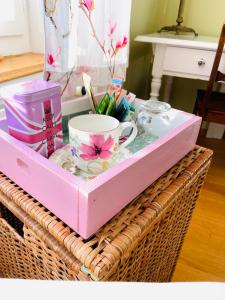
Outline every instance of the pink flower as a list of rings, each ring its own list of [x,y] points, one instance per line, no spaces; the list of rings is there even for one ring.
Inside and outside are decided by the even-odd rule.
[[[59,56],[61,52],[61,48],[59,48],[56,54],[57,55],[53,55],[53,53],[49,53],[47,56],[47,63],[52,66],[55,67],[56,67],[55,63]]]
[[[128,39],[126,35],[125,37],[124,35],[123,40],[124,41],[118,40],[116,44],[116,49],[121,49],[125,47],[126,47],[127,43],[128,45]]]
[[[94,0],[83,0],[82,4],[86,7],[89,12],[90,12],[94,10]]]
[[[80,149],[83,153],[79,156],[85,160],[94,160],[98,158],[103,159],[107,159],[113,154],[111,153],[113,152],[109,151],[112,146],[114,142],[112,136],[110,135],[105,141],[104,136],[105,135],[91,135],[90,138],[90,145],[82,144],[80,148]]]
[[[124,47],[128,44],[128,40],[127,36],[124,36],[123,40],[122,47]]]
[[[48,54],[47,61],[49,65],[52,65],[55,61],[52,54],[50,54],[52,53]]]
[[[109,24],[109,32],[108,36],[109,36],[111,40],[112,38],[112,37],[115,31],[117,25],[116,22],[114,22],[110,21]]]

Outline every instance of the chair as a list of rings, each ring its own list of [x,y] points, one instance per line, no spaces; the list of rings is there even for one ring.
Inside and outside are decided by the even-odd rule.
[[[206,90],[197,90],[197,96],[193,113],[202,117],[203,121],[212,122],[221,124],[225,124],[225,93],[213,91],[214,83],[221,82],[225,81],[225,74],[218,70],[223,52],[225,41],[225,24],[224,22],[222,29],[213,65],[209,80],[207,86]]]

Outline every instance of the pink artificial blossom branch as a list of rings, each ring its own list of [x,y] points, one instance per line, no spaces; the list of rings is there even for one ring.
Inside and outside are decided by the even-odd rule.
[[[117,41],[117,42],[114,48],[113,43],[113,35],[115,31],[116,27],[116,23],[110,22],[109,24],[110,28],[108,36],[109,36],[110,40],[110,48],[108,49],[105,48],[105,41],[101,42],[97,34],[93,23],[91,17],[91,12],[93,11],[94,7],[94,0],[80,0],[79,2],[79,6],[80,8],[83,12],[88,21],[92,31],[92,34],[103,53],[106,59],[108,68],[111,75],[111,77],[113,77],[115,72],[116,60],[116,56],[119,50],[127,46],[128,40],[126,36],[124,36],[122,41]]]
[[[108,69],[109,69],[111,76],[112,74],[112,72],[111,67],[108,61],[107,55],[103,42],[102,44],[96,33],[93,23],[91,19],[91,16],[89,12],[89,15],[87,11],[84,7],[84,5],[82,1],[83,0],[80,0],[80,7],[85,15],[90,25],[92,32],[93,37],[94,37],[97,42],[99,46],[103,52],[107,60]]]

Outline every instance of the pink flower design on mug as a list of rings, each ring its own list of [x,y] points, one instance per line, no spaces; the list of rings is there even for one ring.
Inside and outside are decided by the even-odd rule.
[[[72,156],[78,156],[77,151],[77,150],[74,146],[71,148],[71,152]]]
[[[94,160],[98,158],[103,159],[107,159],[111,157],[112,153],[110,150],[114,143],[114,141],[111,135],[105,140],[105,139],[104,135],[91,135],[90,138],[90,145],[82,144],[80,148],[80,149],[83,153],[79,156],[83,159],[86,160]]]

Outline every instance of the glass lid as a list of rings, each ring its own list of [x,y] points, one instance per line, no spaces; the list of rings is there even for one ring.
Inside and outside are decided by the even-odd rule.
[[[156,100],[147,100],[145,104],[142,105],[142,108],[150,112],[155,113],[163,113],[169,111],[171,109],[171,105],[168,103]]]

